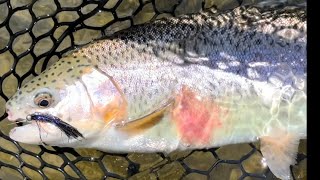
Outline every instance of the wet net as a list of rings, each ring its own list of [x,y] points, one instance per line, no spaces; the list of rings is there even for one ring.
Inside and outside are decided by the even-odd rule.
[[[259,143],[232,145],[204,150],[176,152],[166,155],[161,153],[147,154],[134,153],[126,154],[112,154],[90,149],[77,149],[29,145],[13,141],[8,136],[8,132],[14,125],[10,125],[6,119],[5,106],[6,101],[14,94],[19,87],[37,75],[47,67],[54,63],[64,54],[78,46],[88,43],[93,40],[137,24],[141,24],[159,18],[197,12],[205,8],[216,6],[218,10],[230,9],[240,5],[255,3],[261,0],[170,0],[103,0],[99,1],[77,0],[0,0],[0,179],[148,179],[276,179],[269,169],[262,162],[262,156],[259,150]],[[301,141],[296,165],[291,167],[293,178],[298,179],[306,179],[306,141]]]

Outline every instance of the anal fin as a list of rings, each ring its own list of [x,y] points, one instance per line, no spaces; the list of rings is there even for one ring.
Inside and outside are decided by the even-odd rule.
[[[290,165],[294,165],[296,162],[296,157],[298,149],[300,137],[294,134],[286,133],[288,132],[280,131],[282,132],[277,132],[277,135],[265,136],[260,138],[261,146],[261,151],[269,168],[274,175],[281,179],[287,180],[288,179],[292,179],[290,168]]]

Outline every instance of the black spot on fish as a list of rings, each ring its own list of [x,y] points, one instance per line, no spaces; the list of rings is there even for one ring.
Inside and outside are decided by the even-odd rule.
[[[260,45],[262,41],[260,40],[262,39],[257,39],[256,42],[257,45]]]
[[[81,61],[79,59],[75,61],[78,63]]]
[[[59,76],[63,73],[61,71],[57,76]]]
[[[56,81],[57,80],[52,80],[52,83],[55,83]]]
[[[71,64],[71,62],[69,61],[66,63]]]
[[[33,79],[32,81],[29,82],[34,83]]]
[[[57,64],[60,66],[61,66],[61,63]]]
[[[73,58],[77,58],[77,56],[73,56]]]
[[[282,47],[285,47],[286,45],[286,43],[282,41],[276,43],[278,44],[278,45]]]
[[[66,61],[62,60],[61,62],[64,63]]]
[[[81,64],[76,67],[87,67],[91,65],[89,65]]]
[[[70,72],[74,69],[71,68],[66,71],[69,72]]]
[[[51,73],[52,77],[54,74],[55,73]]]
[[[22,94],[22,90],[21,92],[20,90],[18,94],[21,95]]]
[[[44,85],[46,85],[46,82],[43,82]]]
[[[37,84],[37,86],[40,86],[40,84]]]
[[[46,78],[48,78],[48,75],[45,75]]]
[[[303,48],[299,45],[295,45],[294,48],[296,51],[299,51]]]
[[[40,79],[42,78],[38,78],[38,81],[42,80]]]
[[[24,88],[27,88],[28,86],[29,85],[25,85]]]

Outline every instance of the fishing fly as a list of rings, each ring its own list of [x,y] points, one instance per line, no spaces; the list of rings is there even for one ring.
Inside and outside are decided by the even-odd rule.
[[[55,116],[49,114],[45,114],[36,112],[37,113],[35,113],[28,115],[27,114],[26,120],[29,121],[35,121],[37,122],[39,128],[39,122],[51,123],[52,124],[59,128],[68,138],[72,138],[76,139],[80,138],[84,138],[82,134],[75,128],[67,123],[63,121],[59,118]],[[41,138],[41,135],[40,138],[42,142],[43,142]]]

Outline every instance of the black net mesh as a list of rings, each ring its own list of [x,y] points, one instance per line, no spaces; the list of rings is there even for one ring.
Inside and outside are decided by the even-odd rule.
[[[64,1],[60,0],[1,0],[0,5],[0,127],[0,179],[125,179],[129,178],[134,179],[247,179],[265,178],[270,179],[275,178],[268,168],[261,163],[262,156],[259,150],[259,143],[233,145],[205,150],[177,152],[166,155],[161,153],[149,154],[111,154],[95,150],[37,146],[24,144],[13,141],[8,136],[8,132],[14,125],[10,125],[6,119],[5,102],[15,93],[16,89],[35,76],[56,61],[65,53],[77,46],[85,44],[95,39],[135,25],[144,23],[158,18],[196,12],[215,5],[219,10],[233,8],[240,5],[258,2],[260,0],[202,0],[103,0],[99,1],[77,0]],[[306,179],[306,142],[302,141],[299,148],[298,163],[292,167],[292,174],[295,179]],[[287,1],[291,3],[295,1]]]

